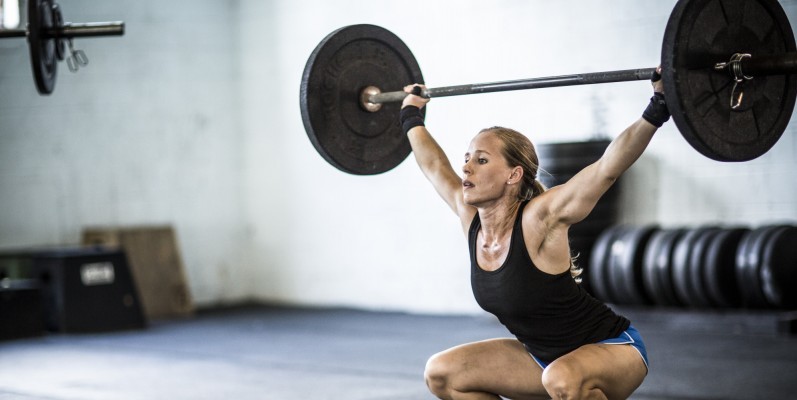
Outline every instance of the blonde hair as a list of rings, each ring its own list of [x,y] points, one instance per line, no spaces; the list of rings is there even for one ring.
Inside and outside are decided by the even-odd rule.
[[[535,148],[532,142],[524,135],[512,129],[499,126],[494,126],[482,130],[478,133],[488,132],[494,134],[503,142],[502,155],[506,160],[509,166],[520,166],[524,172],[518,197],[519,202],[529,200],[543,193],[548,189],[536,178],[539,170],[539,159]],[[579,255],[571,256],[570,272],[572,277],[577,283],[581,283],[582,279],[580,276],[583,271],[575,263]]]
[[[495,134],[503,143],[502,154],[509,166],[520,166],[524,172],[518,197],[519,200],[529,200],[538,195],[543,193],[546,189],[542,183],[537,179],[537,175],[539,168],[539,162],[536,150],[530,140],[524,135],[512,129],[498,126],[483,129],[479,133],[487,132]]]

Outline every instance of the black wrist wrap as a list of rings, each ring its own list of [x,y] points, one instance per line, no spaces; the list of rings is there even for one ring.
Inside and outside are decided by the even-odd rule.
[[[400,122],[403,131],[405,135],[409,132],[409,130],[417,126],[425,126],[423,116],[422,116],[419,108],[415,106],[407,106],[402,108],[400,112]]]
[[[642,116],[645,120],[657,127],[660,127],[669,120],[670,114],[666,104],[665,98],[663,93],[655,92],[650,101]]]

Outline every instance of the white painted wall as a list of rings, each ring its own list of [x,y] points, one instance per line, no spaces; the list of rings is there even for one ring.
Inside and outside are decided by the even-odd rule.
[[[200,305],[238,299],[251,293],[248,276],[253,275],[244,262],[245,225],[241,201],[243,175],[241,118],[238,85],[239,67],[235,8],[224,2],[203,1],[187,2],[62,0],[65,20],[77,22],[125,20],[127,29],[123,37],[79,39],[74,44],[88,55],[90,64],[73,75],[61,62],[53,95],[39,97],[33,81],[26,40],[0,40],[0,248],[78,244],[83,226],[110,225],[172,224],[176,229],[194,298]]]
[[[390,29],[407,43],[422,67],[426,82],[433,86],[653,66],[659,58],[661,39],[673,3],[656,0],[575,1],[372,1],[350,0],[137,2],[61,0],[68,21],[125,19],[128,30],[123,38],[85,39],[76,43],[88,53],[92,65],[73,75],[62,65],[54,95],[39,98],[33,85],[24,41],[0,41],[0,248],[78,242],[81,226],[171,223],[177,228],[194,298],[203,306],[247,299],[425,312],[477,312],[470,290],[465,242],[456,219],[417,170],[412,156],[391,172],[367,177],[344,174],[325,162],[313,148],[304,131],[298,105],[301,74],[308,56],[326,34],[346,24],[371,23]],[[716,163],[696,153],[670,123],[655,138],[649,150],[625,178],[624,222],[687,225],[718,222],[756,225],[775,220],[797,220],[797,143],[794,125],[768,154],[748,164]],[[613,137],[640,115],[651,93],[647,82],[464,96],[432,101],[426,122],[456,166],[475,131],[497,123],[520,130],[537,143],[587,139],[600,132]],[[797,1],[782,1],[794,24]]]
[[[408,1],[396,2],[345,0],[331,2],[319,0],[270,3],[241,1],[243,34],[244,129],[248,151],[245,189],[259,298],[313,304],[336,304],[430,312],[477,312],[470,290],[466,247],[456,219],[421,175],[412,157],[383,175],[363,177],[344,174],[322,160],[306,137],[297,105],[302,71],[312,50],[329,32],[348,24],[367,23],[383,26],[403,39],[416,56],[428,85],[441,86],[583,72],[655,66],[659,60],[662,37],[674,2],[657,0],[591,1]],[[756,225],[772,220],[797,220],[797,126],[791,127],[774,149],[760,159],[740,165],[711,161],[693,150],[670,123],[658,133],[646,155],[625,178],[624,222],[690,226],[705,223],[734,223]],[[454,97],[432,101],[426,123],[457,167],[471,137],[481,128],[498,124],[516,128],[538,143],[586,139],[599,132],[613,137],[642,113],[651,92],[648,82],[629,83]],[[793,17],[797,15],[794,1],[783,3]],[[262,15],[272,15],[272,23],[263,23]]]

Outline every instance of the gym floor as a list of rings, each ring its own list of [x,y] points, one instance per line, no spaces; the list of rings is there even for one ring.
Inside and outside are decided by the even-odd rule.
[[[189,319],[152,322],[145,330],[92,334],[57,334],[0,343],[0,399],[104,399],[432,399],[421,378],[425,361],[431,354],[457,344],[506,335],[504,328],[490,316],[437,316],[338,309],[316,309],[252,306],[203,312]],[[728,313],[640,308],[614,308],[631,319],[646,341],[651,361],[651,373],[632,399],[789,399],[797,392],[797,337],[778,333],[777,325],[783,313],[738,311]]]

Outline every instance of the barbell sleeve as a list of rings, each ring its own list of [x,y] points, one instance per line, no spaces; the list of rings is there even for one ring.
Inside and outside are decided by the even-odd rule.
[[[15,38],[26,37],[27,33],[27,31],[26,30],[18,29],[0,29],[0,39],[9,38]]]
[[[43,32],[43,38],[53,38],[57,37],[64,38],[90,37],[109,36],[119,36],[124,35],[124,21],[113,21],[111,22],[70,23],[66,23],[59,28],[54,27],[50,28]],[[0,30],[0,39],[9,38],[23,38],[27,36],[28,32],[24,29],[10,29],[6,30]]]
[[[797,73],[797,53],[792,52],[776,55],[768,55],[754,56],[741,60],[742,71],[747,75],[754,76],[774,75],[785,74],[792,74]]]
[[[115,21],[111,22],[101,22],[79,23],[66,23],[59,29],[51,29],[46,32],[47,37],[64,37],[69,38],[86,37],[109,36],[120,36],[124,34],[124,22],[120,21]]]

